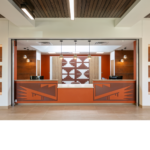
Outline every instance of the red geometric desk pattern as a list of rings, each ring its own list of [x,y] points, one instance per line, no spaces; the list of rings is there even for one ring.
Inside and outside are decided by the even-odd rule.
[[[106,82],[102,82],[104,83],[94,83],[94,101],[105,102],[129,102],[134,103],[135,101],[135,83],[118,83],[116,82],[112,83]]]
[[[57,85],[56,83],[40,82],[41,81],[34,82],[30,81],[28,82],[16,82],[15,87],[16,85],[16,94],[15,92],[16,97],[15,100],[16,98],[18,102],[21,101],[32,102],[30,101],[37,102],[35,101],[39,102],[42,101],[40,102],[57,101]]]

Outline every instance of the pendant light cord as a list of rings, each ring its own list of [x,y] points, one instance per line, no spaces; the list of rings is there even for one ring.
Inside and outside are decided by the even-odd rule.
[[[89,41],[89,56],[90,54],[90,39]]]
[[[76,53],[76,41],[75,43],[75,55]]]

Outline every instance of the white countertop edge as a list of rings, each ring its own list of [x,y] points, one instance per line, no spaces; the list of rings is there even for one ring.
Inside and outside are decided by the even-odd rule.
[[[58,84],[58,88],[93,88],[93,84]]]
[[[43,79],[39,80],[14,80],[17,81],[32,81],[30,82],[35,81],[59,81],[57,80],[50,80],[46,79]]]

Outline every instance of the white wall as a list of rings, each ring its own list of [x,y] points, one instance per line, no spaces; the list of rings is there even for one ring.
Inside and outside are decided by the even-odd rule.
[[[3,79],[2,79],[5,84],[3,84],[3,90],[4,94],[0,97],[0,106],[7,105],[9,104],[8,99],[8,92],[10,88],[8,84],[9,81],[8,72],[10,65],[8,62],[10,55],[10,49],[8,49],[8,38],[16,38],[14,39],[21,38],[30,38],[28,39],[36,38],[45,39],[47,38],[58,39],[64,38],[73,39],[77,38],[84,39],[132,39],[141,38],[142,40],[140,41],[142,46],[140,50],[140,54],[142,61],[141,60],[142,66],[140,63],[142,70],[140,70],[141,74],[140,78],[143,82],[140,86],[141,90],[140,97],[141,104],[150,106],[150,97],[148,94],[148,66],[147,55],[148,47],[147,49],[150,39],[150,21],[149,19],[145,19],[142,21],[140,21],[136,24],[130,28],[118,28],[114,27],[114,21],[115,19],[80,19],[76,19],[72,22],[69,18],[67,19],[52,19],[46,20],[44,19],[40,20],[36,20],[36,26],[34,27],[18,27],[11,23],[10,22],[8,27],[8,21],[4,21],[0,19],[0,43],[4,46],[4,50],[3,57],[5,69],[3,69]]]
[[[7,20],[3,19],[1,19],[0,22],[0,43],[2,46],[2,63],[1,61],[0,65],[2,65],[2,79],[0,79],[0,82],[2,82],[2,95],[0,95],[0,106],[7,106],[11,104],[11,65],[10,67],[11,54],[9,50],[10,47],[9,46],[10,42],[8,38],[8,28],[9,22]]]

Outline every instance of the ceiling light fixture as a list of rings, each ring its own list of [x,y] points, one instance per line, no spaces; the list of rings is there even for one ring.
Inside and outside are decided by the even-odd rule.
[[[127,55],[124,55],[123,58],[126,59],[127,59]]]
[[[71,21],[72,20],[74,20],[74,0],[69,0],[70,8]]]
[[[61,53],[59,58],[62,59],[63,59],[62,50],[62,44],[63,40],[60,40],[61,44]]]
[[[76,59],[77,59],[76,48],[76,44],[77,40],[74,40],[75,44],[75,53],[73,58]]]
[[[35,18],[32,11],[32,14],[28,9],[26,3],[22,3],[24,4],[21,4],[21,8],[24,13],[32,20],[36,19]]]
[[[90,44],[91,40],[88,40],[89,44],[89,52],[88,59],[91,59],[90,50]]]
[[[99,54],[105,53],[103,52],[96,52]]]
[[[55,52],[47,52],[50,54],[55,54]]]

